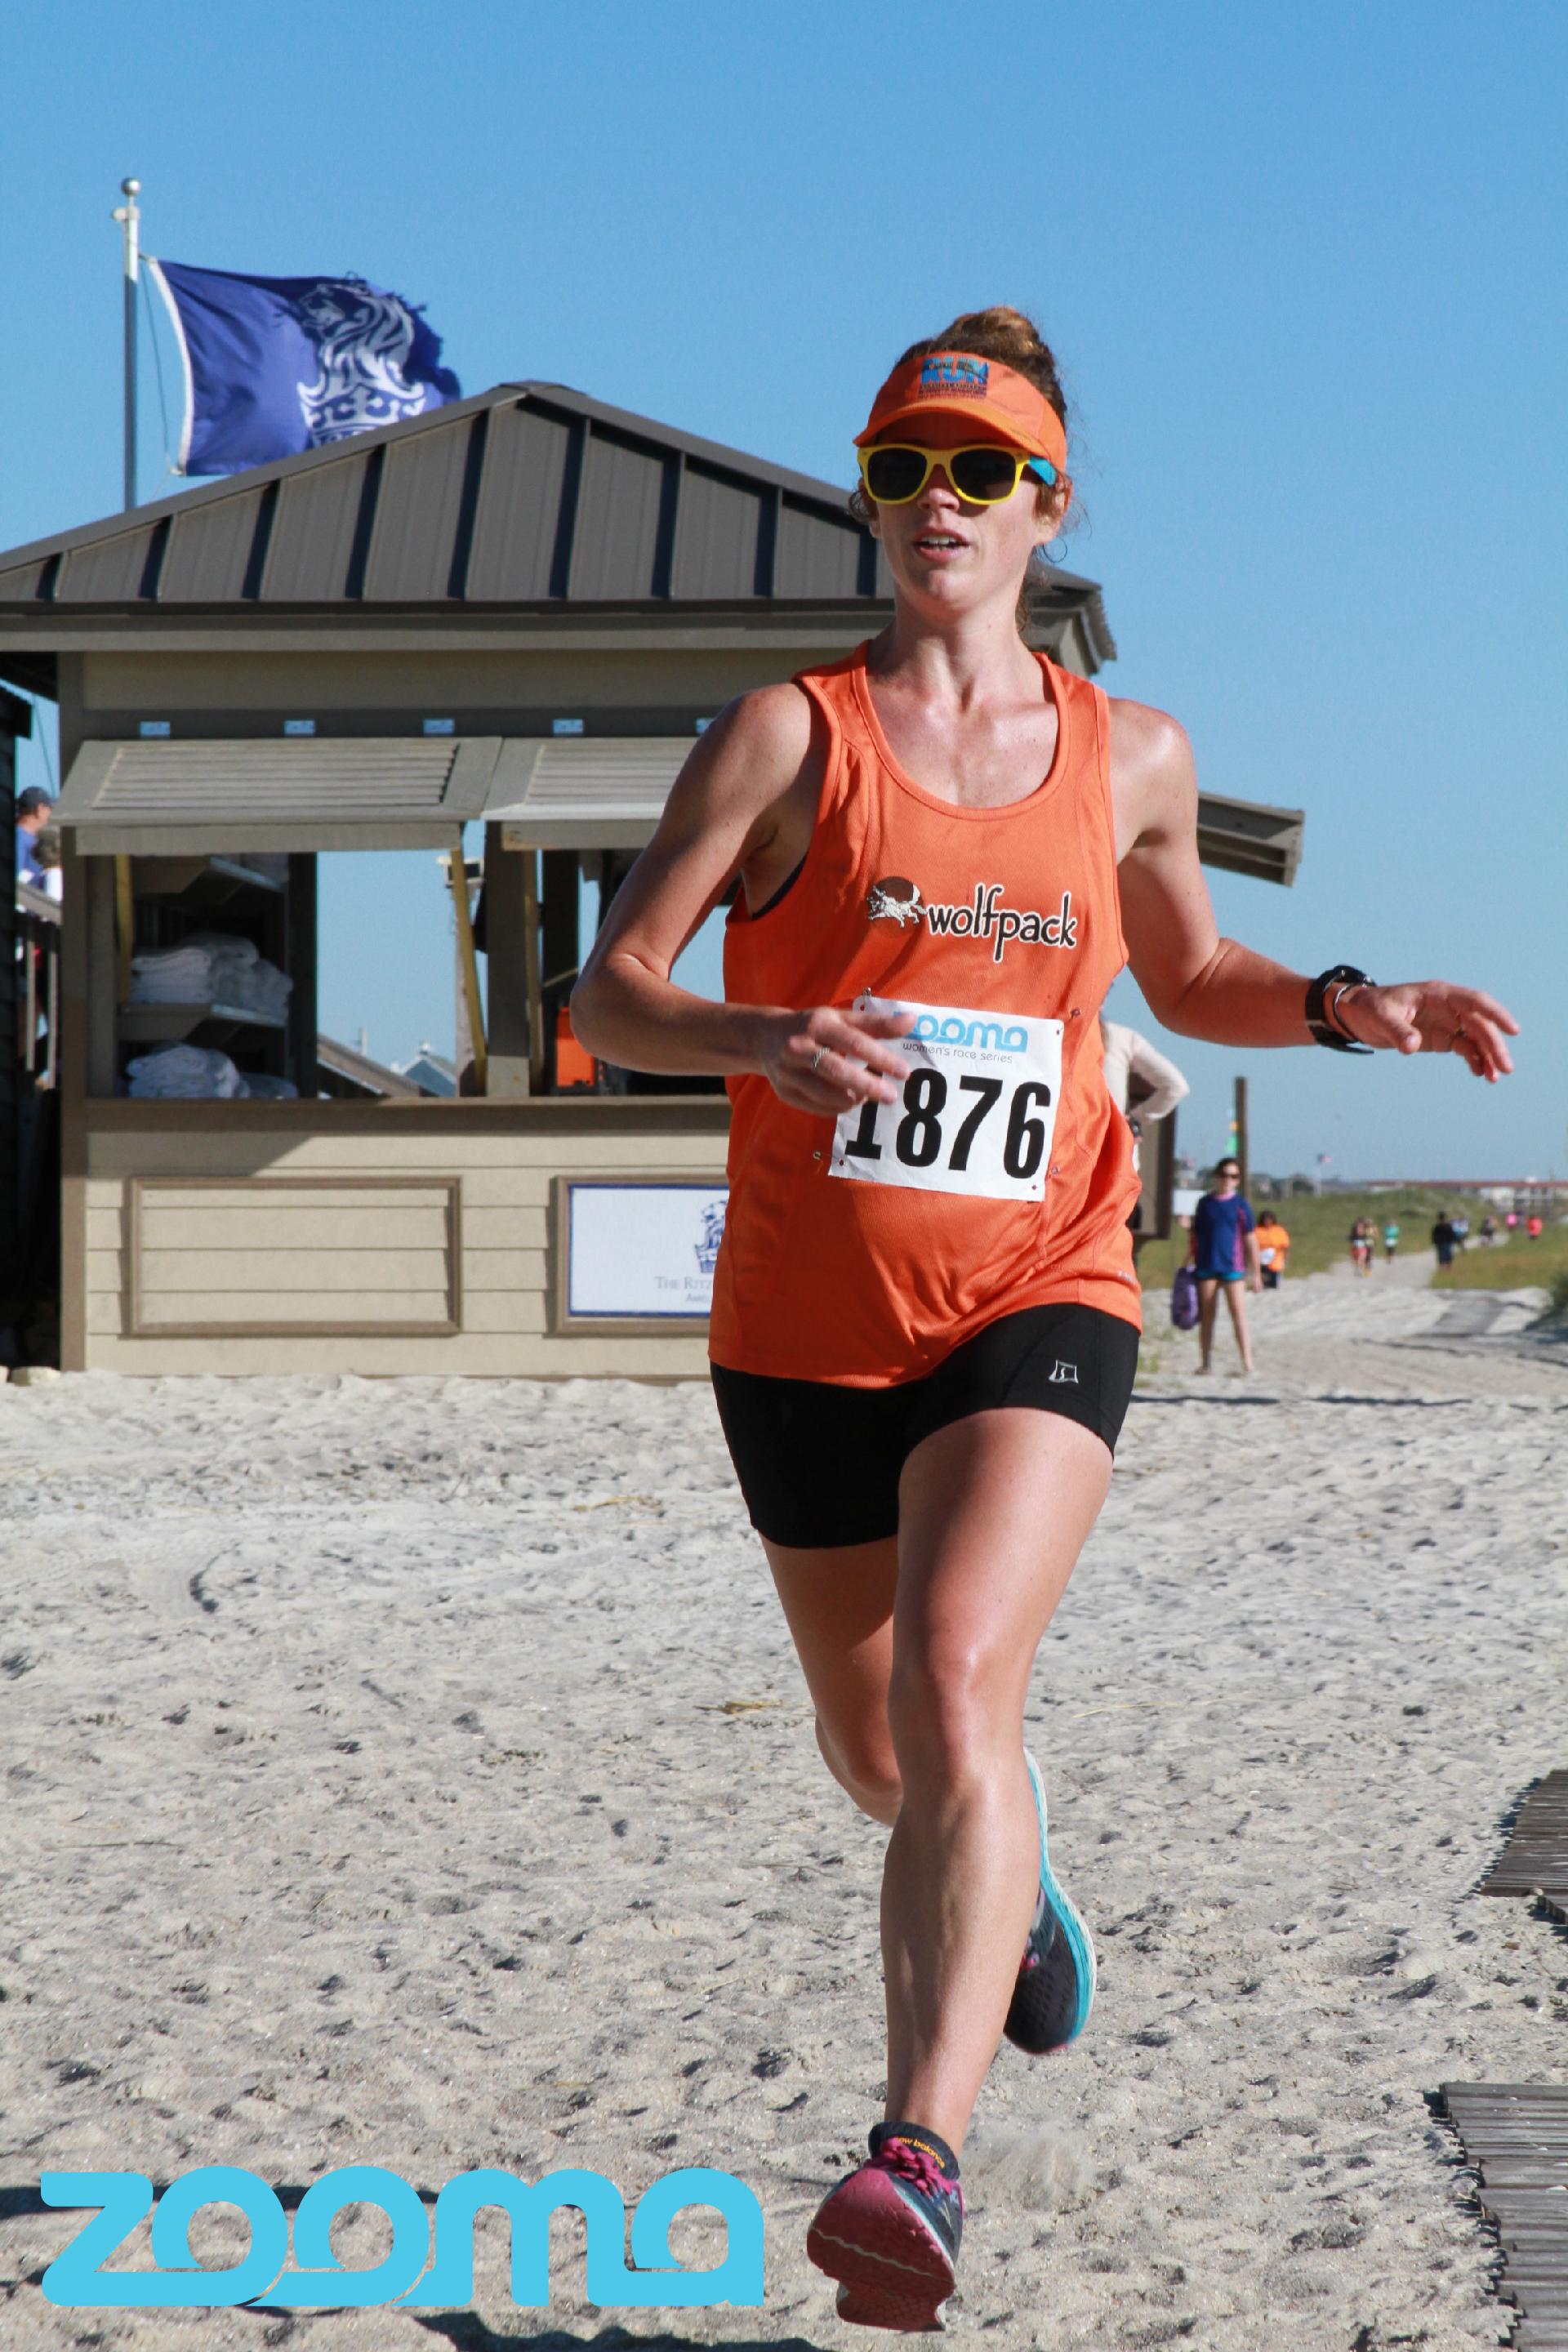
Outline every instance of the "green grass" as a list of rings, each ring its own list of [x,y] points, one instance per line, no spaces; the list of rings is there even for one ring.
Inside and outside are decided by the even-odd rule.
[[[1520,1231],[1488,1250],[1478,1246],[1473,1240],[1449,1267],[1436,1271],[1432,1286],[1443,1289],[1517,1289],[1533,1286],[1547,1286],[1559,1307],[1568,1305],[1568,1222],[1548,1225],[1540,1239],[1532,1244]]]
[[[1348,1261],[1350,1230],[1359,1216],[1372,1220],[1379,1230],[1391,1217],[1401,1225],[1400,1255],[1427,1250],[1431,1228],[1440,1209],[1459,1207],[1457,1197],[1413,1187],[1406,1191],[1380,1192],[1345,1191],[1270,1202],[1254,1201],[1255,1211],[1268,1206],[1291,1236],[1286,1281]],[[1483,1251],[1473,1240],[1454,1266],[1437,1277],[1443,1286],[1508,1288],[1549,1282],[1557,1267],[1568,1268],[1568,1223],[1559,1223],[1533,1245],[1520,1237],[1508,1245]],[[1152,1242],[1138,1253],[1139,1276],[1144,1289],[1168,1288],[1177,1265],[1186,1255],[1186,1235],[1178,1230],[1166,1242]],[[1475,1229],[1485,1211],[1473,1203],[1465,1204]]]

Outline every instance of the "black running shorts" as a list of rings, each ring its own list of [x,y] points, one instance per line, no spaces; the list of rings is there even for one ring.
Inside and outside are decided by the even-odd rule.
[[[1140,1336],[1131,1323],[1097,1308],[1063,1303],[1005,1314],[961,1344],[930,1375],[894,1386],[868,1388],[752,1374],[712,1364],[710,1370],[723,1431],[752,1524],[768,1540],[793,1548],[837,1547],[886,1538],[899,1528],[899,1478],[906,1457],[921,1441],[937,1429],[984,1410],[1025,1406],[1064,1415],[1092,1431],[1113,1452],[1133,1387]]]

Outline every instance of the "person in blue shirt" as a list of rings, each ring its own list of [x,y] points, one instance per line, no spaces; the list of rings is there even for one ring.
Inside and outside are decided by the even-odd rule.
[[[1240,1192],[1240,1163],[1227,1156],[1215,1169],[1215,1187],[1198,1202],[1192,1226],[1192,1255],[1199,1293],[1200,1372],[1210,1373],[1217,1300],[1223,1287],[1245,1370],[1250,1374],[1254,1368],[1244,1290],[1262,1291],[1261,1265],[1253,1210]]]
[[[36,861],[35,845],[37,835],[49,819],[53,804],[48,795],[38,787],[29,787],[17,797],[16,803],[16,879],[37,888],[44,887],[44,873]]]

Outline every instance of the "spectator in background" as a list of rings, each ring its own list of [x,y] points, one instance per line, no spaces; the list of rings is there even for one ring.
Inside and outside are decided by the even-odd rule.
[[[1537,1212],[1530,1216],[1526,1224],[1527,1238],[1532,1242],[1540,1239],[1543,1230],[1543,1220]]]
[[[1257,1240],[1262,1286],[1266,1289],[1276,1290],[1280,1287],[1290,1244],[1289,1233],[1270,1210],[1265,1210],[1258,1217]]]
[[[29,787],[17,796],[16,803],[16,880],[42,888],[42,871],[36,858],[36,838],[48,820],[54,805],[50,796],[39,787]]]
[[[1134,1029],[1106,1020],[1102,1014],[1100,1024],[1104,1072],[1108,1089],[1118,1108],[1128,1115],[1131,1083],[1136,1078],[1150,1089],[1132,1108],[1132,1117],[1141,1124],[1163,1119],[1189,1092],[1189,1085],[1183,1073]]]
[[[63,901],[62,845],[59,827],[47,823],[37,835],[34,845],[34,862],[39,872],[38,887],[58,903]]]
[[[1483,1217],[1479,1234],[1479,1243],[1484,1246],[1490,1247],[1495,1244],[1497,1236],[1497,1224],[1494,1217],[1489,1213]]]
[[[1397,1220],[1390,1218],[1383,1224],[1382,1236],[1386,1262],[1393,1263],[1396,1254],[1401,1230]]]
[[[1193,1222],[1192,1254],[1199,1292],[1200,1372],[1210,1372],[1218,1293],[1223,1287],[1244,1370],[1250,1374],[1254,1369],[1243,1288],[1262,1289],[1255,1217],[1241,1192],[1239,1161],[1228,1156],[1216,1167],[1215,1188],[1198,1201]]]
[[[1442,1210],[1432,1229],[1431,1239],[1439,1267],[1445,1267],[1452,1264],[1456,1244],[1456,1234],[1447,1210]]]
[[[1466,1245],[1469,1230],[1469,1221],[1467,1213],[1461,1212],[1454,1215],[1451,1220],[1456,1249],[1462,1254]]]

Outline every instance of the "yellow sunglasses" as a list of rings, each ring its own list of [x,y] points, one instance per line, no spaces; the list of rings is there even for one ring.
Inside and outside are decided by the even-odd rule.
[[[908,444],[879,444],[858,449],[859,470],[868,495],[879,505],[893,506],[910,502],[922,492],[934,468],[942,467],[955,492],[968,502],[984,505],[1000,503],[1012,496],[1024,471],[1029,470],[1047,486],[1056,483],[1057,470],[1048,459],[993,442],[953,448],[931,448]]]

